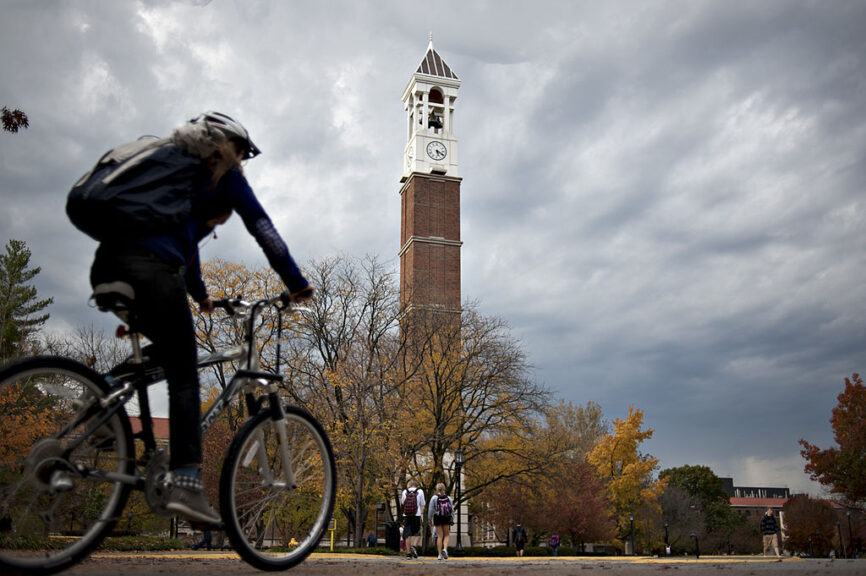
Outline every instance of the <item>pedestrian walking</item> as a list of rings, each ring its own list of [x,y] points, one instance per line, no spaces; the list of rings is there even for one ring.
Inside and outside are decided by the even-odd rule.
[[[512,532],[512,537],[516,550],[516,555],[519,557],[523,557],[526,543],[528,538],[525,530],[522,526],[520,522],[518,522]]]
[[[428,524],[434,526],[436,536],[435,540],[438,553],[438,560],[448,560],[448,555],[447,547],[450,537],[450,527],[453,523],[453,505],[451,500],[445,492],[446,488],[443,483],[436,484],[436,493],[431,499],[428,510]]]
[[[416,546],[420,546],[421,532],[421,523],[422,513],[426,504],[424,493],[415,480],[410,480],[405,490],[401,493],[401,505],[403,506],[404,524],[403,536],[406,542],[407,552],[408,558],[418,558]]]
[[[767,508],[765,514],[762,518],[760,525],[760,529],[763,537],[763,550],[762,554],[766,555],[769,548],[772,547],[777,557],[780,556],[777,534],[778,530],[778,525],[771,508]]]
[[[558,548],[560,544],[560,537],[555,533],[550,536],[548,543],[553,552],[553,556],[558,556]]]

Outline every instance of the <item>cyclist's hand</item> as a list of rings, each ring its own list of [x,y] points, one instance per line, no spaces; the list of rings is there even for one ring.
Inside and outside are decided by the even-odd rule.
[[[303,302],[309,300],[313,297],[314,293],[314,288],[310,283],[304,288],[288,295],[288,300],[293,303],[298,303]]]
[[[214,310],[214,306],[213,301],[209,296],[203,300],[198,303],[200,312],[205,313],[212,313]]]

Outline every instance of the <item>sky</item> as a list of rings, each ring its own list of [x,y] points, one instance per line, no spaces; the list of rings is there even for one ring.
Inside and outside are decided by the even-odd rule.
[[[245,167],[251,184],[299,262],[337,255],[374,256],[398,270],[401,177],[406,119],[401,96],[433,37],[434,47],[462,81],[454,113],[461,174],[462,298],[486,315],[503,318],[523,347],[536,380],[566,402],[599,402],[607,419],[625,418],[631,405],[642,410],[654,436],[640,449],[660,459],[660,468],[702,464],[741,486],[784,486],[818,496],[822,489],[804,474],[798,439],[828,447],[834,443],[829,418],[847,376],[863,371],[866,340],[866,2],[773,0],[583,1],[345,1],[289,2],[254,0],[87,2],[6,0],[0,4],[0,104],[27,112],[31,127],[16,134],[0,133],[0,243],[23,239],[31,250],[39,297],[54,297],[48,329],[67,332],[86,325],[113,331],[114,321],[88,307],[88,270],[97,244],[70,226],[63,209],[69,188],[107,149],[143,134],[163,135],[205,109],[226,112],[244,123],[264,153]],[[202,250],[204,259],[217,257],[256,266],[266,260],[239,220],[233,218]]]

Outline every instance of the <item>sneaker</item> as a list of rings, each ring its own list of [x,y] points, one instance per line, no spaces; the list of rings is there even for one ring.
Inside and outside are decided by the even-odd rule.
[[[449,556],[448,555],[448,550],[443,548],[442,553],[443,559],[447,560]]]
[[[52,490],[56,492],[66,492],[74,488],[74,482],[67,472],[60,470],[55,470],[51,476],[50,485]]]
[[[441,554],[439,554],[437,559],[439,560],[443,560],[443,554],[439,553]]]
[[[417,551],[415,547],[413,545],[411,548],[411,555],[412,557],[417,559],[418,557]]]
[[[188,476],[172,474],[170,482],[170,490],[165,508],[170,511],[183,516],[189,520],[210,524],[217,524],[221,522],[219,514],[209,505],[202,480]]]

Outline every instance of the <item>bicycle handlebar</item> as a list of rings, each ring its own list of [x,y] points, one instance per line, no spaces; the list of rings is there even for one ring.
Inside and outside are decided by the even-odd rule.
[[[260,306],[272,306],[279,305],[285,310],[299,312],[310,310],[292,301],[289,293],[285,291],[272,298],[267,298],[254,302],[245,301],[242,296],[212,300],[213,307],[224,309],[229,316],[234,316],[236,313],[244,311]]]

